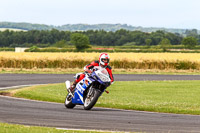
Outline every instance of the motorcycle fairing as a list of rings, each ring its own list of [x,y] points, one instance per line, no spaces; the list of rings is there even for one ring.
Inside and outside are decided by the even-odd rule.
[[[79,82],[76,86],[74,94],[74,97],[72,99],[72,103],[75,104],[84,104],[83,98],[83,94],[85,90],[91,83],[92,82],[89,82],[85,77],[84,79]],[[87,80],[87,82],[85,81]]]

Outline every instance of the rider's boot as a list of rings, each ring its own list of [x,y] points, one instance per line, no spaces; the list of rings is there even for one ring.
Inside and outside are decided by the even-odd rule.
[[[74,93],[77,82],[75,80],[71,86],[70,85],[69,91],[73,94]]]

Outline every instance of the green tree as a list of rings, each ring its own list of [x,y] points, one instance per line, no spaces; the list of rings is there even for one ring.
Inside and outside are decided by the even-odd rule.
[[[89,37],[80,33],[75,33],[71,35],[70,40],[71,43],[77,47],[75,48],[79,51],[81,51],[87,48],[90,48],[89,41]]]
[[[169,33],[166,33],[164,38],[170,39],[169,40],[172,45],[180,45],[183,38],[182,37],[180,34],[176,33],[175,34],[171,33],[167,32]]]
[[[145,42],[146,46],[151,46],[149,45],[153,42],[152,41],[151,39],[145,39]]]
[[[198,36],[198,30],[197,29],[194,29],[190,30],[186,30],[185,33],[188,38],[189,36],[197,38]]]
[[[195,47],[198,43],[198,40],[194,37],[189,36],[191,37],[186,37],[182,40],[182,44],[187,48],[191,48]]]
[[[165,52],[167,48],[167,46],[171,45],[170,40],[166,38],[163,38],[160,42],[159,44],[163,50]]]
[[[66,41],[67,40],[61,40],[55,43],[56,48],[57,47],[62,48],[68,45]]]
[[[155,31],[157,32],[152,32],[150,35],[150,37],[152,41],[151,45],[158,45],[162,39],[162,37],[163,39],[165,34],[164,31]]]
[[[159,44],[159,45],[164,46],[171,45],[170,40],[166,38],[163,38]]]

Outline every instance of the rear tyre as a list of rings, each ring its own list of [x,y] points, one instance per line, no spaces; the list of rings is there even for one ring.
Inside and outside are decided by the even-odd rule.
[[[64,104],[66,108],[70,108],[71,109],[75,107],[76,105],[72,103],[72,95],[67,94],[69,95],[66,96],[65,103]]]
[[[91,88],[92,90],[91,89],[92,92],[87,94],[87,95],[84,102],[84,109],[86,110],[90,110],[96,103],[98,99],[101,94],[101,92],[100,91],[93,88]]]

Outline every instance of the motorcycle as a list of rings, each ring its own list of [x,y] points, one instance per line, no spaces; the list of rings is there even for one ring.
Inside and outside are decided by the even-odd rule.
[[[85,73],[85,77],[76,85],[74,93],[69,92],[67,96],[66,95],[65,103],[64,103],[66,108],[73,108],[77,105],[83,105],[84,109],[86,110],[90,110],[96,103],[98,99],[110,84],[111,79],[110,78],[108,73],[106,69],[98,66],[99,67],[94,67],[94,71],[91,73]],[[66,84],[66,88],[69,89],[70,85],[70,81],[66,81],[65,84]],[[77,73],[76,78],[78,75]],[[107,93],[109,92],[107,91],[106,91]]]

